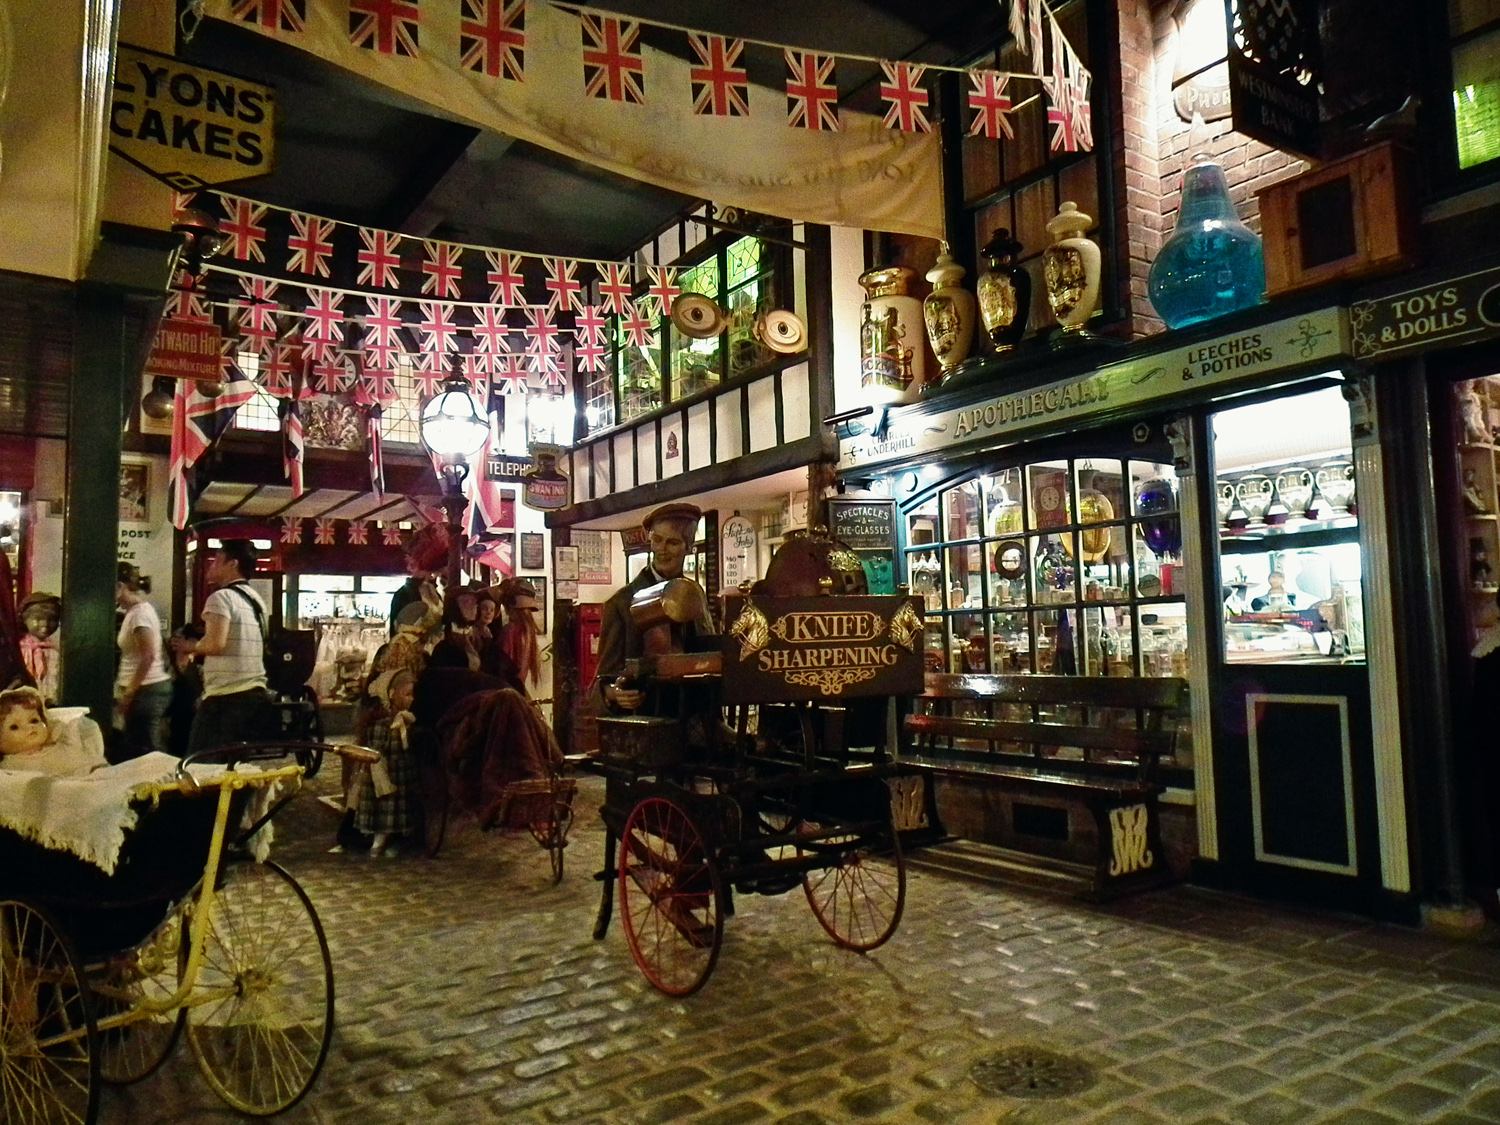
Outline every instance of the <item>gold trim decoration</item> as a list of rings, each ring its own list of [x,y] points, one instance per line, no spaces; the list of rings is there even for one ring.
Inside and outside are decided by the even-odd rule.
[[[841,694],[845,686],[873,679],[877,670],[868,666],[863,668],[790,671],[783,673],[786,682],[811,687],[816,687],[826,696],[833,696]]]
[[[921,635],[924,627],[921,615],[917,613],[910,601],[906,601],[892,618],[888,627],[892,639],[909,651],[915,651],[916,642]]]
[[[769,624],[765,616],[748,598],[745,606],[730,629],[730,635],[740,641],[741,649],[739,659],[743,661],[767,646],[770,639],[770,631]]]

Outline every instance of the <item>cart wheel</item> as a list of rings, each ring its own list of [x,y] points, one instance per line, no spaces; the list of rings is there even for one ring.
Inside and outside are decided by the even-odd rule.
[[[0,1104],[5,1122],[71,1123],[92,1124],[97,1113],[100,1087],[96,1029],[90,992],[73,946],[47,914],[19,901],[0,901]]]
[[[132,961],[111,966],[93,984],[97,1017],[136,1010],[143,1000],[164,1001],[176,992],[186,952],[181,912],[174,912],[169,920],[137,951]],[[146,1014],[128,1024],[99,1032],[100,1074],[105,1083],[120,1085],[132,1084],[154,1073],[168,1057],[176,1043],[185,1017],[185,1008]]]
[[[716,962],[723,939],[722,890],[718,869],[698,828],[684,810],[670,799],[652,797],[639,802],[629,814],[622,837],[619,864],[620,908],[630,952],[652,986],[669,995],[682,997],[697,991],[706,981]]]
[[[315,778],[321,769],[324,751],[319,747],[312,749],[300,749],[295,751],[294,757],[298,764],[303,767],[304,777],[308,779]]]
[[[307,896],[293,878],[274,863],[241,862],[226,869],[210,920],[201,971],[186,1026],[189,1045],[207,1082],[223,1100],[239,1112],[267,1117],[294,1106],[312,1086],[326,1058],[333,1032],[334,988],[331,960],[323,929]]]
[[[861,952],[872,950],[886,942],[897,929],[904,909],[906,878],[898,837],[890,829],[877,837],[855,836],[833,837],[803,845],[803,851],[827,855],[831,864],[824,869],[809,871],[803,877],[804,892],[817,919],[839,947]],[[817,826],[809,824],[803,827],[812,832]]]
[[[563,876],[564,860],[564,850],[567,845],[567,835],[572,819],[571,804],[562,800],[556,800],[553,806],[550,819],[533,822],[528,826],[534,838],[541,847],[548,851],[551,865],[553,885],[559,884]]]

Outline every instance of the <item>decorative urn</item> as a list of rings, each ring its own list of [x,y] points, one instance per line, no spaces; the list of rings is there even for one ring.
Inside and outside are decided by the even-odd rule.
[[[867,295],[861,310],[861,384],[867,401],[878,404],[913,401],[925,380],[925,350],[923,344],[923,320],[921,302],[906,293],[912,271],[905,267],[886,267],[865,272],[859,280]]]
[[[1143,481],[1136,489],[1136,512],[1142,518],[1140,526],[1145,544],[1158,556],[1175,554],[1181,547],[1182,536],[1176,489],[1171,481],[1161,477]]]
[[[1047,229],[1055,241],[1043,251],[1045,294],[1064,335],[1085,334],[1086,325],[1098,302],[1101,272],[1101,255],[1099,247],[1083,235],[1093,224],[1092,218],[1079,210],[1073,201],[1063,201],[1055,217],[1047,222]]]
[[[1009,229],[997,229],[981,250],[988,267],[980,274],[976,284],[979,313],[987,335],[996,351],[1002,353],[1013,348],[1024,337],[1030,313],[1032,285],[1030,273],[1013,261],[1023,248],[1011,235]]]
[[[952,258],[947,244],[943,243],[935,263],[924,275],[934,288],[923,301],[923,313],[929,340],[945,377],[951,374],[969,354],[974,331],[976,304],[975,297],[959,285],[966,271]]]

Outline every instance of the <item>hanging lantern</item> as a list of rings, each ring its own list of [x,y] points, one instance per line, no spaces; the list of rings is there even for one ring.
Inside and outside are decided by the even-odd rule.
[[[1085,525],[1099,524],[1112,520],[1115,515],[1112,503],[1106,495],[1094,488],[1086,488],[1079,491],[1079,523]],[[1083,562],[1091,564],[1101,562],[1109,552],[1112,539],[1112,528],[1085,527],[1079,534]],[[1072,537],[1064,535],[1061,540],[1064,549],[1071,557],[1072,551]]]

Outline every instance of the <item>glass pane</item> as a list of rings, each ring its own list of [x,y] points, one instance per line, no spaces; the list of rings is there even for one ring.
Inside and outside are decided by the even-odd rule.
[[[1454,89],[1453,93],[1459,162],[1460,168],[1467,168],[1500,157],[1500,29],[1453,48]]]
[[[984,533],[993,536],[1008,536],[1018,534],[1024,530],[1021,477],[1019,468],[1012,468],[983,479],[985,503]]]
[[[1023,246],[1023,255],[1037,255],[1052,241],[1046,230],[1046,224],[1057,212],[1051,180],[1042,180],[1023,188],[1015,194],[1015,209],[1016,229],[1014,233]]]
[[[1188,673],[1186,608],[1183,602],[1172,602],[1138,608],[1141,666],[1141,675],[1149,677],[1171,677],[1186,678]]]
[[[999,149],[999,141],[980,136],[965,136],[963,143],[964,192],[966,201],[973,201],[998,189],[1001,185]]]
[[[949,670],[956,674],[987,672],[988,660],[982,614],[955,614],[950,620],[951,629]]]
[[[980,507],[978,478],[966,482],[944,493],[943,501],[944,515],[944,541],[950,541],[979,538],[981,532],[979,519]]]
[[[1030,498],[1030,528],[1043,529],[1068,525],[1071,521],[1071,499],[1069,495],[1067,461],[1056,461],[1027,466],[1028,489]]]
[[[992,604],[999,606],[1028,604],[1028,581],[1027,548],[1023,538],[1018,537],[985,543],[985,552],[991,574],[991,594]]]
[[[1074,581],[1075,567],[1071,552],[1063,548],[1062,535],[1032,536],[1030,547],[1036,604],[1070,603],[1075,599]]]
[[[1083,642],[1080,649],[1080,674],[1094,676],[1129,676],[1133,674],[1133,643],[1129,608],[1112,606],[1087,606],[1081,612]]]
[[[938,504],[936,497],[931,497],[915,508],[908,515],[908,529],[907,542],[912,547],[937,542],[937,526]]]
[[[719,274],[719,265],[716,257],[710,257],[698,265],[684,271],[679,275],[678,283],[683,292],[696,293],[717,301],[720,295]]]
[[[1059,174],[1058,193],[1059,200],[1070,200],[1076,203],[1079,210],[1089,215],[1098,223],[1101,219],[1098,197],[1098,177],[1096,159],[1091,157],[1071,165]]]
[[[982,549],[978,544],[946,548],[947,609],[979,608],[983,607],[982,568]]]
[[[939,612],[943,607],[943,597],[941,591],[941,568],[935,551],[931,550],[908,551],[906,560],[908,581],[912,594],[923,598],[925,609],[929,612]]]
[[[1075,463],[1075,472],[1080,499],[1080,522],[1085,524],[1109,521],[1127,516],[1126,499],[1124,493],[1122,467],[1120,461],[1089,458]],[[1098,494],[1092,497],[1085,496],[1088,491]]]
[[[998,674],[1013,673],[1029,673],[1032,669],[1030,645],[1029,616],[1024,613],[1003,613],[992,615],[992,657],[993,671]]]
[[[1088,527],[1080,531],[1083,559],[1081,569],[1084,601],[1121,601],[1130,585],[1130,567],[1127,549],[1127,535],[1125,525],[1118,524]],[[1097,548],[1105,547],[1102,554]]]
[[[1078,675],[1076,628],[1077,614],[1072,610],[1051,610],[1033,612],[1033,627],[1036,633],[1036,672],[1040,674],[1067,675]]]
[[[702,340],[685,336],[673,329],[671,333],[672,397],[674,401],[700,393],[720,382],[721,354],[721,337],[717,335]]]
[[[773,309],[768,278],[761,278],[733,291],[728,296],[730,367],[731,376],[750,370],[773,359],[775,355],[755,337],[754,328],[757,319]]]
[[[928,672],[943,672],[947,670],[947,659],[942,618],[928,616],[924,630],[924,669]]]
[[[762,272],[763,244],[756,238],[744,238],[730,246],[726,254],[727,266],[727,288],[734,289]]]

